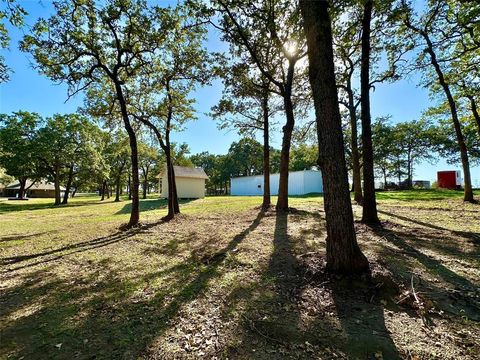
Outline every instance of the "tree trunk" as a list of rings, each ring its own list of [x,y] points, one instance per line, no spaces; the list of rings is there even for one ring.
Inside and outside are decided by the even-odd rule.
[[[25,190],[27,178],[23,177],[20,177],[19,180],[19,184],[20,186],[18,194],[18,198],[20,199],[24,199],[25,197]]]
[[[120,200],[120,189],[121,177],[119,174],[116,179],[116,191],[115,202],[119,202]]]
[[[295,121],[294,118],[293,104],[291,99],[292,93],[292,87],[294,68],[295,64],[291,61],[288,68],[287,83],[283,94],[284,106],[286,117],[286,123],[283,127],[283,136],[280,162],[279,177],[279,187],[276,208],[277,211],[288,211],[288,189],[289,167],[289,159],[290,155],[291,139]]]
[[[69,169],[68,180],[67,178],[66,188],[63,199],[62,204],[67,204],[68,202],[69,194],[70,192],[73,179],[73,169],[74,169],[73,165],[70,165]]]
[[[60,167],[57,165],[56,164],[54,171],[54,178],[55,198],[55,205],[59,205],[61,204],[61,200],[60,181]]]
[[[175,215],[180,213],[178,196],[176,182],[175,172],[173,162],[172,164],[172,170],[173,188],[173,203]]]
[[[147,186],[148,180],[148,171],[147,169],[145,173],[144,171],[144,175],[143,190],[143,199],[146,199],[147,197],[147,188],[148,184]]]
[[[370,95],[369,97],[370,88],[370,32],[373,1],[367,0],[364,5],[364,9],[362,22],[361,63],[361,111],[362,133],[363,155],[363,174],[364,188],[362,222],[372,224],[379,223],[377,211],[375,191],[375,185],[372,136],[370,106]]]
[[[131,168],[132,184],[131,191],[132,199],[130,219],[126,227],[130,228],[138,225],[140,213],[139,202],[139,181],[138,158],[138,151],[137,140],[135,132],[131,125],[123,92],[119,81],[116,78],[115,86],[125,128],[129,137],[129,141],[131,152]]]
[[[264,180],[263,199],[262,208],[265,210],[269,208],[271,204],[270,185],[270,158],[269,135],[269,116],[268,95],[269,97],[268,89],[264,89],[263,99],[262,103],[263,121],[263,166]],[[225,190],[226,192],[226,185]]]
[[[131,200],[132,199],[131,192],[131,177],[129,173],[128,176],[128,200]]]
[[[469,95],[467,96],[470,101],[471,106],[471,110],[477,125],[477,130],[479,138],[480,140],[480,116],[478,112],[478,110],[475,99],[473,96]]]
[[[105,179],[102,184],[101,196],[101,200],[102,202],[105,198],[106,186],[107,186],[106,181]]]
[[[467,149],[462,132],[461,126],[458,115],[456,104],[451,93],[450,88],[446,81],[443,73],[438,62],[434,48],[429,36],[426,32],[422,31],[421,34],[427,44],[427,51],[430,57],[431,63],[435,70],[438,77],[438,80],[447,98],[456,135],[457,141],[459,147],[464,175],[464,201],[474,202],[474,199],[471,180],[469,160]]]
[[[351,86],[351,79],[349,78],[347,83],[348,103],[348,107],[350,120],[351,130],[351,137],[352,159],[352,185],[354,193],[354,199],[358,204],[362,204],[363,202],[361,179],[360,156],[358,146],[358,139],[357,118],[356,109],[355,109],[353,93]]]
[[[73,191],[71,197],[74,198],[78,189],[78,186],[75,186]]]
[[[357,274],[369,269],[368,261],[361,251],[357,243],[353,221],[353,215],[350,198],[341,124],[336,85],[335,80],[331,25],[328,10],[328,2],[301,0],[300,5],[303,16],[308,48],[309,68],[309,77],[314,100],[319,146],[319,165],[322,171],[324,190],[324,205],[326,217],[327,237],[327,269],[338,273]]]
[[[167,146],[165,150],[166,160],[166,165],[168,184],[168,211],[167,215],[165,219],[169,220],[174,218],[175,214],[174,203],[174,193],[172,179],[174,177],[172,173],[173,169],[171,158],[171,152],[169,147]]]

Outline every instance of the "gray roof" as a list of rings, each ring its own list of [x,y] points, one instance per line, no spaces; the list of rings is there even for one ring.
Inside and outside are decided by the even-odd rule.
[[[208,177],[204,170],[202,168],[186,167],[178,166],[174,166],[175,177],[177,178],[180,177],[187,178],[208,179]],[[163,177],[165,173],[166,167],[159,175],[159,177]]]
[[[44,181],[38,181],[32,186],[31,187],[32,181],[28,180],[27,179],[25,187],[30,189],[28,190],[55,190],[55,187],[53,183]],[[20,184],[19,182],[15,182],[10,184],[5,188],[8,189],[15,190],[20,189]],[[61,191],[65,191],[66,190],[63,186],[59,186]]]

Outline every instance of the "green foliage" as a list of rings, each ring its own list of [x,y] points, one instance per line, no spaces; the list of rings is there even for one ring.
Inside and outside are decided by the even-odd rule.
[[[373,131],[372,137],[374,142],[374,162],[378,172],[382,175],[384,182],[391,177],[397,178],[399,183],[405,176],[409,187],[413,178],[415,165],[422,161],[435,161],[433,154],[435,141],[438,129],[425,120],[416,120],[408,122],[401,122],[393,125],[389,123],[387,118],[379,118],[373,125],[372,131]]]
[[[19,27],[23,26],[24,22],[24,18],[27,14],[23,8],[14,0],[2,0],[0,10],[0,49],[4,49],[8,48],[10,37],[6,26],[6,22],[9,22],[12,26]],[[0,83],[8,81],[11,70],[5,62],[3,55],[0,55]]]
[[[309,170],[314,167],[318,165],[318,145],[299,144],[299,145],[292,147],[289,168],[290,171],[294,171]]]
[[[0,114],[0,166],[4,168],[7,174],[17,179],[22,178],[34,180],[39,177],[39,172],[37,146],[38,146],[37,131],[42,121],[40,115],[23,111],[19,111],[10,115]]]

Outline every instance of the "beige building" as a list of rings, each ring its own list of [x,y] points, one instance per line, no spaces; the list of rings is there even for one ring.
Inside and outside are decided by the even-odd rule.
[[[177,190],[178,198],[205,198],[205,183],[208,177],[203,169],[199,168],[188,167],[174,166],[175,177]],[[168,198],[168,179],[166,169],[166,167],[163,172],[159,174],[159,193],[161,198]]]
[[[30,198],[55,198],[55,188],[54,184],[49,182],[43,181],[38,181],[32,184],[32,181],[28,180],[26,182],[26,196]],[[5,187],[3,192],[4,196],[11,197],[17,197],[20,188],[20,184],[18,182],[14,182]],[[61,197],[63,197],[66,189],[60,185]]]

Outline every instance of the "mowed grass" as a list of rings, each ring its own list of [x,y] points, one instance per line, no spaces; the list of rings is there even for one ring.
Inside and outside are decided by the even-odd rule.
[[[325,249],[325,232],[322,197],[317,195],[290,198],[290,215],[260,212],[261,197],[210,197],[181,203],[182,216],[167,224],[160,220],[166,213],[166,201],[153,197],[141,201],[141,227],[126,232],[118,229],[129,219],[130,203],[124,199],[119,203],[90,196],[74,197],[67,206],[54,207],[51,199],[33,199],[23,202],[0,200],[0,358],[58,359],[215,358],[269,359],[300,358],[370,358],[380,353],[386,359],[413,356],[420,358],[474,358],[478,355],[480,280],[480,204],[463,204],[461,191],[428,191],[378,192],[379,211],[384,227],[372,229],[357,224],[359,243],[371,262],[375,273],[390,274],[401,287],[408,287],[413,276],[420,296],[432,303],[436,313],[428,314],[434,330],[424,331],[421,319],[428,315],[394,305],[397,299],[361,288],[360,295],[343,292],[329,277],[317,281],[303,261],[306,257],[323,258]],[[355,219],[361,218],[361,207],[354,206]],[[353,340],[360,338],[364,346],[359,348]]]

